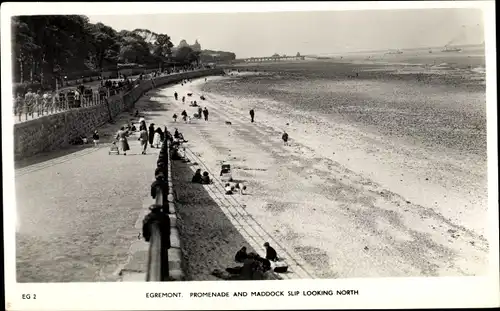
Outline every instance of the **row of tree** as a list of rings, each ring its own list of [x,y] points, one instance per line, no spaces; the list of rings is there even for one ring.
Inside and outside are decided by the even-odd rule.
[[[87,72],[98,73],[109,68],[116,68],[118,63],[133,63],[150,67],[156,66],[163,67],[173,63],[184,65],[199,62],[200,58],[200,52],[193,51],[190,47],[179,48],[173,56],[171,38],[166,34],[156,33],[146,29],[136,29],[132,31],[123,30],[119,32],[108,26],[101,23],[90,23],[88,17],[80,15],[47,15],[45,16],[17,16],[12,18],[12,37],[14,76],[15,80],[22,83],[27,81],[44,85],[54,85],[57,78],[76,72]]]

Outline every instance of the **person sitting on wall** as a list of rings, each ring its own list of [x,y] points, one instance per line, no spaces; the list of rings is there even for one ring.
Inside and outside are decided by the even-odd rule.
[[[267,241],[266,243],[265,241],[264,246],[266,249],[266,259],[272,261],[276,261],[278,260],[277,253],[274,249],[274,247],[273,249]]]
[[[201,169],[197,169],[195,173],[192,178],[192,183],[202,183],[202,180]]]
[[[241,263],[245,262],[244,261],[248,256],[246,247],[244,246],[236,253],[235,257],[235,261]]]
[[[171,152],[171,159],[174,160],[180,160],[182,159],[178,151],[179,147],[179,145],[174,142],[171,147],[172,147]]]
[[[202,184],[210,184],[211,182],[210,178],[209,177],[209,173],[205,171],[203,174],[202,179]]]

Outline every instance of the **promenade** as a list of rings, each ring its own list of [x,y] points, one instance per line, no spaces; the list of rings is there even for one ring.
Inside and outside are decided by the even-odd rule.
[[[130,246],[137,241],[140,230],[135,227],[137,221],[142,221],[144,205],[150,202],[150,186],[159,149],[148,149],[148,155],[141,155],[137,131],[128,139],[132,150],[126,155],[108,155],[109,144],[118,129],[132,119],[129,113],[121,113],[116,119],[116,124],[107,124],[99,129],[101,140],[100,148],[94,148],[90,144],[38,155],[33,158],[16,163],[15,180],[18,221],[16,233],[17,273],[18,282],[72,282],[121,281],[120,273],[133,251]],[[144,95],[135,105],[139,108],[150,100]],[[144,115],[149,125],[150,121],[147,111]],[[136,124],[139,118],[134,118]]]

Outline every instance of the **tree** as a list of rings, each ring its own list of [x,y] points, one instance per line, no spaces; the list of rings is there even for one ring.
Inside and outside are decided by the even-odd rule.
[[[119,54],[119,61],[124,62],[143,63],[148,60],[148,58],[150,55],[150,50],[148,45],[141,36],[133,32],[125,31],[121,31],[119,34],[120,51]]]
[[[180,47],[176,52],[174,59],[178,62],[183,64],[187,64],[189,62],[188,58],[193,57],[189,55],[193,53],[193,50],[189,47]]]
[[[172,58],[172,51],[173,45],[170,37],[166,34],[159,34],[147,29],[123,30],[119,32],[102,23],[90,23],[88,17],[81,15],[36,15],[34,16],[16,16],[12,18],[12,28],[14,75],[15,80],[20,82],[29,81],[53,86],[55,81],[60,75],[77,76],[81,77],[80,73],[95,74],[109,63],[115,64],[119,62],[132,62],[142,65],[160,65],[173,58],[183,64],[199,63],[203,53],[194,51],[189,47],[180,48]],[[226,57],[235,58],[234,54],[223,52]]]
[[[35,43],[34,34],[29,25],[18,17],[12,17],[12,38],[13,40],[12,45],[13,49],[14,63],[19,65],[15,67],[19,69],[19,79],[22,84],[24,82],[25,74],[25,68],[26,62],[32,62],[34,52],[42,48]]]
[[[136,29],[132,31],[133,33],[138,35],[139,36],[147,43],[154,44],[158,37],[158,34],[147,29]]]
[[[93,62],[96,68],[100,71],[103,69],[103,64],[105,60],[117,63],[120,50],[120,46],[118,40],[118,33],[112,28],[101,23],[95,24],[89,24],[88,30],[92,38],[92,42],[91,43],[93,48],[91,52],[91,56],[93,57]]]
[[[70,59],[80,59],[88,56],[88,40],[85,29],[88,22],[88,18],[84,16],[74,15],[54,15],[50,16],[20,16],[12,18],[15,31],[14,39],[16,39],[14,53],[19,63],[19,67],[23,67],[19,74],[24,78],[25,72],[25,67],[29,68],[31,81],[35,80],[39,80],[41,84],[48,82],[52,84],[55,82],[53,78],[61,68],[67,66]]]
[[[155,42],[156,52],[157,50],[157,55],[165,57],[171,57],[172,53],[172,49],[174,46],[172,42],[171,43],[171,38],[166,34],[159,34]]]

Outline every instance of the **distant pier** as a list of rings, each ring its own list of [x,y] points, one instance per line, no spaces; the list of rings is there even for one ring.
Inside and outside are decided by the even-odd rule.
[[[255,57],[240,59],[235,60],[235,62],[242,63],[242,62],[247,63],[251,63],[272,62],[277,62],[285,60],[305,60],[305,56],[273,56],[269,57]]]

